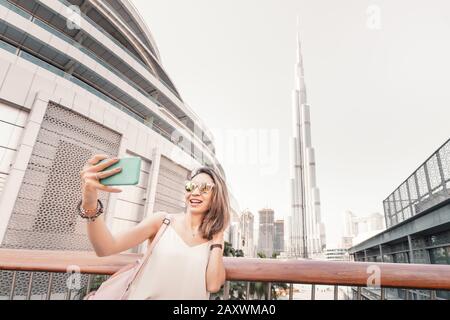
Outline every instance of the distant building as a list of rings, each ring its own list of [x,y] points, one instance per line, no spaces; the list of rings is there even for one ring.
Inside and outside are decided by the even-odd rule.
[[[286,217],[285,224],[285,252],[281,255],[287,257],[293,257],[292,252],[293,252],[292,245],[292,232],[291,234],[292,228],[292,215],[291,217],[290,215]]]
[[[247,209],[241,213],[240,222],[241,239],[240,244],[243,251],[245,257],[256,257],[255,251],[254,240],[254,215]]]
[[[343,236],[341,239],[341,247],[345,249],[349,249],[353,244],[353,237],[351,236]]]
[[[350,261],[348,251],[344,248],[327,248],[324,253],[325,257],[326,260],[333,261]]]
[[[322,251],[325,250],[326,246],[326,228],[324,223],[322,221],[320,224],[320,235],[321,249]]]
[[[284,251],[284,220],[276,220],[274,223],[274,231],[275,229],[274,238],[274,251],[275,253],[279,254]]]
[[[237,250],[240,249],[242,249],[240,240],[241,234],[240,225],[239,227],[239,222],[233,221],[232,221],[230,223],[229,229],[229,233],[228,242],[230,242],[232,247]]]
[[[271,257],[273,253],[274,245],[274,209],[265,208],[258,211],[259,215],[259,225],[258,248],[258,252],[264,253],[267,257]]]
[[[344,235],[342,239],[342,247],[347,249],[356,244],[384,230],[384,217],[379,213],[373,213],[367,216],[356,216],[352,211],[346,211],[344,219]]]

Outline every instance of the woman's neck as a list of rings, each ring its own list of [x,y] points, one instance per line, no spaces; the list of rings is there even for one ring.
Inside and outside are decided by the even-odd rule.
[[[198,229],[202,221],[203,217],[203,215],[201,214],[192,214],[189,210],[186,214],[186,218],[185,216],[187,226],[194,230]]]

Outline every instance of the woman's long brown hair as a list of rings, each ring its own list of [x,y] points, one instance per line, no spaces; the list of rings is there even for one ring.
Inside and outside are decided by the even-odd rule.
[[[229,195],[226,183],[219,174],[217,174],[215,170],[209,167],[201,167],[192,171],[189,177],[190,180],[200,173],[208,174],[212,179],[214,183],[213,191],[209,210],[205,215],[199,228],[203,238],[210,240],[212,239],[214,235],[227,227],[230,220],[230,210]]]

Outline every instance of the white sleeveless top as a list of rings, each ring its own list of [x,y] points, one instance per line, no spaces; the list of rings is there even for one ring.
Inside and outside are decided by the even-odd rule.
[[[173,223],[173,217],[170,223],[156,244],[146,264],[139,277],[133,284],[128,299],[131,300],[143,300],[147,299],[156,300],[208,300],[210,295],[206,288],[206,269],[208,264],[210,251],[210,241],[194,246],[189,246],[178,234],[172,225]]]

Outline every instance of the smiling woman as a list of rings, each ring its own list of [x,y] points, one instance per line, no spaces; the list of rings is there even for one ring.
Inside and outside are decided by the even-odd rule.
[[[142,221],[136,226],[112,237],[106,226],[102,215],[97,212],[97,190],[120,193],[121,189],[101,185],[99,179],[116,174],[118,171],[107,169],[119,160],[115,159],[103,161],[106,157],[101,155],[95,155],[89,162],[81,173],[83,188],[83,199],[80,207],[87,219],[88,236],[98,256],[107,256],[127,250],[148,239],[149,243],[148,258],[139,266],[138,271],[132,279],[124,297],[131,300],[155,299],[190,300],[209,299],[210,292],[218,292],[225,281],[225,269],[223,263],[223,253],[224,245],[223,232],[227,228],[230,217],[229,197],[225,181],[210,167],[202,167],[192,172],[185,186],[185,195],[186,211],[178,214],[169,214],[165,212],[158,212]],[[95,219],[88,218],[95,215]],[[169,224],[168,228],[163,223]]]

